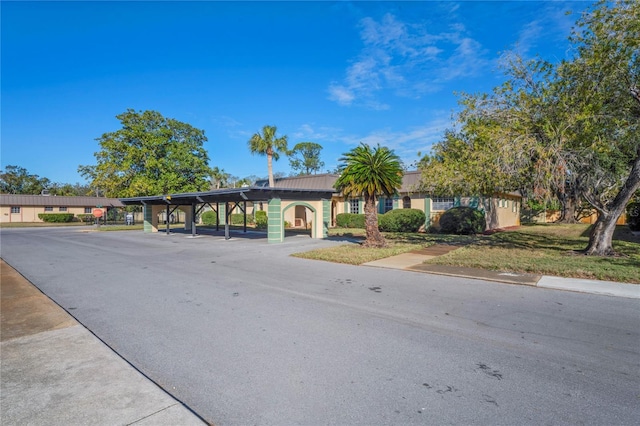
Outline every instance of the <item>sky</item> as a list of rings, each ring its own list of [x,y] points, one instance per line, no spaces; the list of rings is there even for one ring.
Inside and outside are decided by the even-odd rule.
[[[564,1],[361,2],[357,1],[243,2],[1,2],[1,97],[0,166],[15,165],[58,183],[87,183],[77,172],[78,166],[96,164],[94,153],[101,149],[96,139],[121,127],[115,116],[129,109],[154,110],[205,131],[210,164],[238,177],[268,175],[266,158],[249,154],[248,140],[265,125],[277,126],[279,136],[287,135],[290,148],[302,141],[322,144],[323,172],[334,171],[342,154],[361,143],[386,146],[394,150],[408,167],[430,149],[452,125],[459,93],[489,92],[505,80],[499,61],[506,51],[515,51],[527,58],[538,56],[553,63],[573,55],[567,38],[580,13],[590,6],[591,2]],[[274,172],[292,173],[287,157],[274,162]]]

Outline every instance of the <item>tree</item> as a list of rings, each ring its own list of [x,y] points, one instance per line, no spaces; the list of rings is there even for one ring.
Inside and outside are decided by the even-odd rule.
[[[290,159],[289,159],[291,168],[296,171],[298,175],[308,175],[314,173],[316,173],[324,167],[324,162],[320,161],[320,154],[323,148],[320,144],[312,142],[302,142],[295,145],[293,149],[289,153]]]
[[[43,190],[48,189],[51,184],[50,180],[46,178],[41,178],[37,175],[31,174],[23,167],[12,165],[7,165],[4,171],[0,171],[0,192],[8,194],[33,194],[31,195],[41,194]]]
[[[216,189],[224,188],[228,186],[230,177],[231,175],[218,167],[216,166],[211,170],[212,186],[215,190]]]
[[[403,173],[401,161],[393,151],[385,147],[372,148],[366,144],[362,143],[342,156],[339,160],[341,164],[341,174],[335,184],[335,188],[343,193],[345,197],[364,197],[366,239],[363,245],[367,247],[386,247],[386,242],[378,228],[376,201],[378,196],[384,194],[389,197],[393,196],[401,186]]]
[[[259,132],[255,133],[251,138],[248,143],[251,154],[263,155],[267,157],[269,184],[270,187],[274,187],[272,163],[273,160],[278,160],[280,153],[286,153],[288,140],[286,135],[281,137],[276,137],[277,127],[273,126],[265,125],[262,130],[262,134]]]
[[[202,144],[207,141],[203,131],[171,118],[166,118],[156,111],[137,112],[129,108],[126,112],[116,116],[122,125],[121,129],[114,132],[105,133],[97,139],[102,149],[95,153],[97,165],[79,166],[78,172],[89,180],[92,188],[100,191],[111,197],[129,197],[201,191],[209,189],[211,172],[208,155]]]
[[[640,2],[618,1],[609,7],[609,2],[601,2],[581,18],[570,40],[575,45],[576,56],[555,66],[540,60],[526,62],[515,56],[507,56],[507,81],[490,94],[463,95],[461,101],[463,108],[457,117],[457,128],[447,133],[444,140],[435,146],[432,155],[423,161],[423,179],[434,191],[473,195],[490,195],[495,192],[520,189],[527,197],[546,199],[557,196],[561,201],[585,199],[598,213],[598,219],[592,230],[586,254],[613,255],[612,240],[616,220],[633,194],[640,186],[640,160],[638,80],[640,69]]]

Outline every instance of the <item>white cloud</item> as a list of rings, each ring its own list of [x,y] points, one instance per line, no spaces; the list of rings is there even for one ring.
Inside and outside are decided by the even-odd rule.
[[[328,87],[329,99],[345,106],[356,105],[371,109],[388,109],[389,105],[380,99],[389,91],[396,96],[416,98],[440,90],[442,82],[474,74],[487,63],[482,57],[485,53],[479,42],[466,36],[464,25],[457,23],[450,24],[448,31],[435,34],[431,34],[425,24],[402,22],[393,14],[386,14],[378,21],[370,17],[363,18],[360,23],[363,46],[359,54],[346,69],[343,81],[331,82]]]

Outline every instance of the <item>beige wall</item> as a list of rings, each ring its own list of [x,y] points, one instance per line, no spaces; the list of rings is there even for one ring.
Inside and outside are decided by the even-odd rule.
[[[323,232],[322,213],[322,201],[307,201],[303,202],[289,201],[282,200],[281,205],[282,210],[288,209],[283,213],[284,220],[293,224],[295,223],[295,215],[296,207],[292,204],[301,205],[309,205],[315,210],[315,214],[307,208],[305,208],[307,223],[310,226],[313,238],[321,238]]]
[[[20,213],[11,213],[11,206],[1,206],[0,211],[0,222],[4,223],[23,222],[40,223],[44,222],[38,217],[38,214],[45,213],[71,213],[75,216],[81,214],[85,214],[85,207],[67,207],[67,211],[60,211],[59,207],[53,207],[53,211],[45,211],[45,206],[14,206],[16,207],[20,207]],[[104,214],[106,214],[106,208],[102,208]],[[92,212],[95,207],[91,207]]]

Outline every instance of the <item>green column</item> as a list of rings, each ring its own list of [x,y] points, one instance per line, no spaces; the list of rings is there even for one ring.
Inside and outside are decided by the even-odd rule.
[[[153,232],[152,220],[153,210],[151,205],[144,205],[143,208],[144,224],[143,228],[145,233],[149,233]]]
[[[426,196],[424,202],[424,210],[426,218],[425,221],[425,226],[427,227],[431,225],[431,219],[430,215],[431,211],[431,198],[428,196]]]
[[[279,243],[283,242],[284,238],[283,227],[284,227],[281,207],[281,200],[276,198],[268,200],[268,204],[267,212],[268,220],[268,243]]]
[[[225,225],[226,223],[226,203],[219,203],[218,208],[219,212],[218,210],[219,224],[221,225]]]
[[[330,224],[331,218],[331,207],[330,200],[322,199],[322,218],[323,222],[322,233],[322,238],[327,238],[328,234],[328,229]]]

